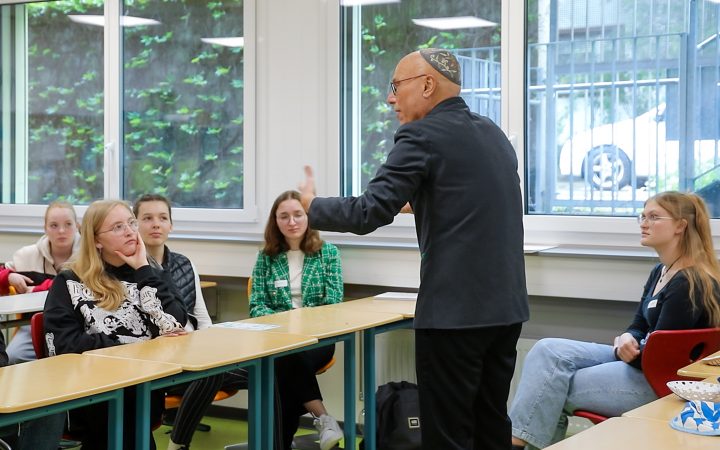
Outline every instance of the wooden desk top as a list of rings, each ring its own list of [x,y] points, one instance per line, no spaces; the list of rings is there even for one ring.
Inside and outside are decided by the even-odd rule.
[[[364,311],[375,312],[399,314],[405,318],[414,318],[416,302],[415,300],[404,300],[382,299],[378,299],[374,297],[370,297],[356,300],[346,301],[337,306],[344,308],[359,309]]]
[[[686,449],[701,450],[717,450],[719,443],[718,438],[713,436],[703,436],[674,430],[667,424],[660,421],[626,417],[616,417],[601,423],[546,448],[548,450],[597,450],[620,449],[647,450],[682,450]]]
[[[181,336],[171,337],[162,337],[146,341],[94,350],[84,353],[95,355],[178,364],[183,370],[198,371],[249,360],[316,343],[316,338],[284,333],[271,333],[214,327],[210,327]]]
[[[0,314],[14,314],[43,311],[45,301],[48,291],[43,291],[43,292],[20,294],[4,296],[0,296]]]
[[[683,376],[697,378],[716,377],[720,376],[720,366],[714,366],[706,364],[699,360],[691,364],[678,370],[678,374]],[[718,351],[711,356],[716,356],[720,355],[720,351]]]
[[[182,372],[179,365],[159,363],[135,364],[128,364],[126,360],[75,354],[65,354],[25,363],[0,368],[0,413],[10,413],[58,403],[133,385]]]
[[[389,313],[363,311],[359,309],[343,307],[341,303],[316,307],[301,308],[260,317],[243,320],[239,322],[281,325],[271,330],[273,332],[284,332],[311,336],[321,339],[332,337],[398,321],[404,319],[401,315]]]
[[[201,279],[200,284],[201,289],[217,287],[217,282],[213,281],[202,281]]]
[[[684,408],[687,401],[672,393],[664,397],[642,406],[627,412],[622,415],[624,417],[631,417],[643,419],[658,420],[667,423],[674,417]],[[712,383],[717,383],[717,378],[711,377],[702,381]]]
[[[627,417],[651,420],[656,420],[666,424],[684,408],[686,401],[672,393],[671,394],[647,404],[622,414],[623,417]]]

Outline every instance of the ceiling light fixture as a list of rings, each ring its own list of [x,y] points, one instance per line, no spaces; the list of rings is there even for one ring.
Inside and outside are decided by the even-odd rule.
[[[340,5],[348,7],[357,6],[363,6],[383,4],[400,3],[401,0],[340,0]]]
[[[214,38],[201,38],[201,41],[210,44],[223,46],[230,47],[244,47],[244,37],[218,37]]]
[[[497,23],[472,16],[462,16],[458,17],[425,18],[419,19],[412,19],[413,23],[420,26],[441,30],[445,30],[469,28],[490,27],[494,27],[498,25]]]
[[[157,20],[130,16],[120,16],[120,25],[126,27],[150,26],[159,25],[162,23]],[[97,26],[105,26],[105,15],[72,15],[72,14],[67,17],[72,21],[76,23]]]

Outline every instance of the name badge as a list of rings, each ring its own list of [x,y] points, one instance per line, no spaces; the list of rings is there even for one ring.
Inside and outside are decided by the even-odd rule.
[[[656,307],[657,303],[657,299],[654,299],[649,302],[647,307],[649,308],[653,308]]]
[[[288,286],[288,281],[284,279],[280,280],[275,280],[274,282],[274,286],[277,288],[283,288]]]

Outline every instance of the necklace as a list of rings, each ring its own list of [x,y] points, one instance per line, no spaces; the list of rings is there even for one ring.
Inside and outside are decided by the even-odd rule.
[[[661,284],[665,282],[665,278],[669,271],[680,258],[681,257],[677,257],[669,266],[663,266],[663,268],[661,271],[661,275],[659,279],[659,283]]]

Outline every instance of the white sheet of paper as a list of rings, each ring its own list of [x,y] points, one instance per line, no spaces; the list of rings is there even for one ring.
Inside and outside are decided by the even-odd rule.
[[[417,293],[395,292],[386,292],[375,296],[374,298],[380,300],[417,300]]]

